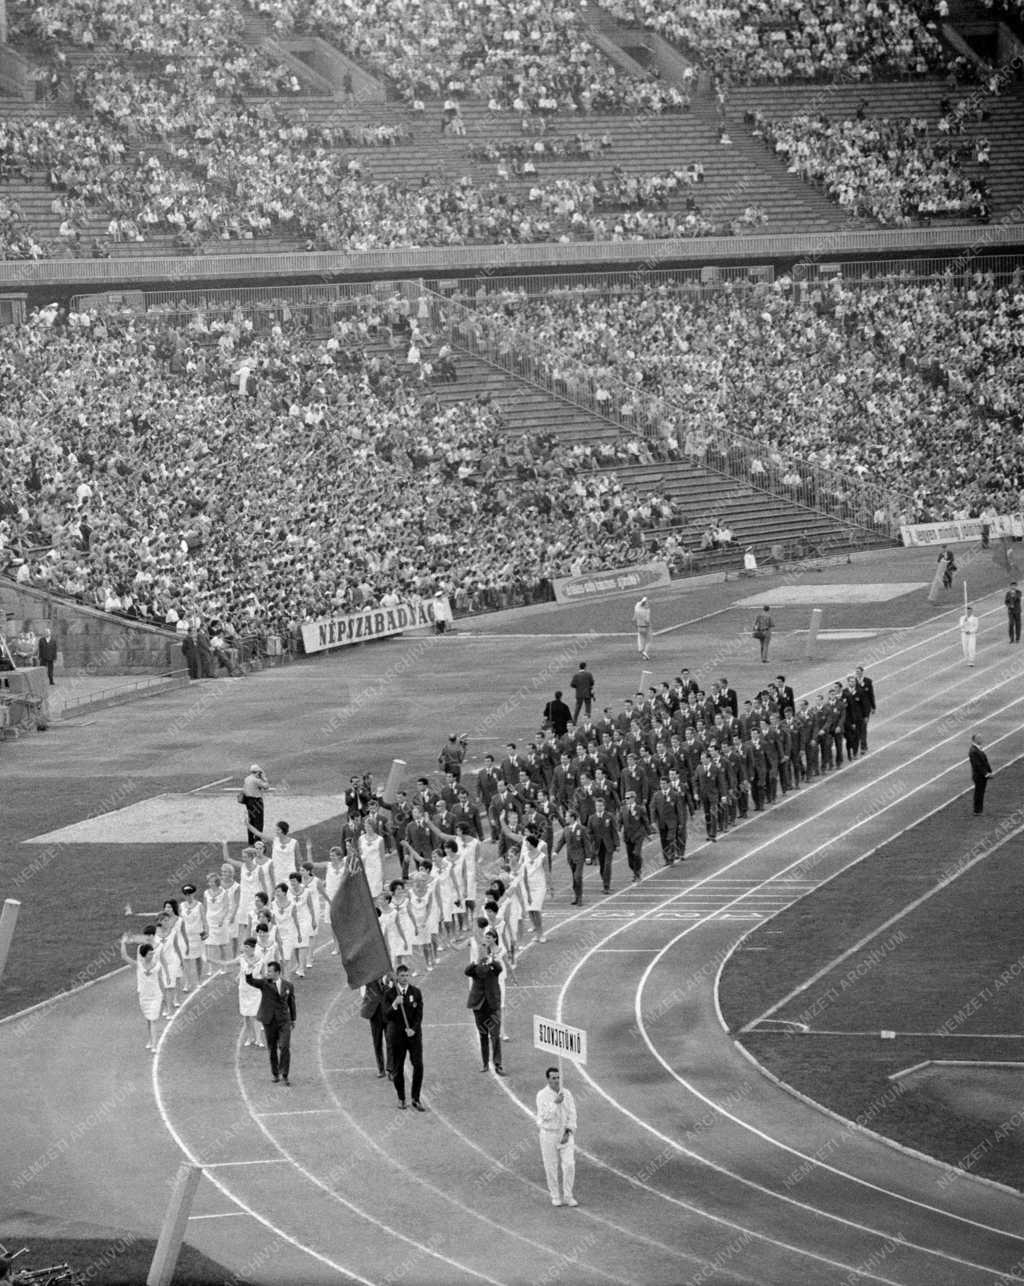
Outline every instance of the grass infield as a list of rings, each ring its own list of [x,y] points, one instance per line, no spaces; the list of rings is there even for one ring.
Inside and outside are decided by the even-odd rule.
[[[1024,967],[1018,910],[1024,885],[1020,862],[1024,838],[1012,833],[1023,823],[1024,761],[998,771],[990,783],[985,814],[974,817],[968,792],[817,891],[758,928],[744,943],[759,950],[737,950],[722,973],[720,999],[725,1019],[748,1050],[776,1076],[844,1117],[969,1172],[1024,1189],[1024,1115],[1019,1068],[930,1067],[892,1081],[891,1076],[923,1062],[1024,1062],[1024,1027],[1020,1022]],[[740,1031],[821,970],[825,972],[748,1033]],[[952,882],[891,924],[890,919],[955,872]],[[838,957],[870,934],[863,946],[833,965]]]

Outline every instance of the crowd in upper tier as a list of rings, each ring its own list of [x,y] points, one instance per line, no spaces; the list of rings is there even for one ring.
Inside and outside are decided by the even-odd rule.
[[[810,464],[870,483],[899,498],[899,518],[912,523],[975,514],[990,504],[1005,512],[1018,509],[1024,499],[1024,457],[1019,450],[1024,366],[1024,286],[1017,280],[1001,287],[980,276],[970,282],[886,282],[861,286],[840,281],[797,288],[788,278],[754,288],[694,292],[653,285],[615,294],[566,290],[533,297],[515,292],[478,298],[469,325],[507,351],[530,354],[570,396],[585,384],[625,419],[646,407],[671,448],[700,459],[717,438],[739,434],[764,447],[751,466],[752,477],[773,471],[797,488]]]

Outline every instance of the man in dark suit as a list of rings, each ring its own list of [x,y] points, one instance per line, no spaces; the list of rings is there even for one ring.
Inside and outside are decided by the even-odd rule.
[[[503,1077],[501,1042],[501,997],[499,981],[502,965],[496,957],[497,935],[492,929],[484,934],[479,960],[465,967],[464,974],[472,980],[467,1005],[473,1012],[478,1034],[482,1061],[481,1072],[488,1072],[491,1059],[496,1074]]]
[[[477,772],[476,779],[477,794],[484,812],[489,809],[491,801],[498,790],[499,778],[495,763],[494,757],[489,754],[484,757],[484,766]]]
[[[728,709],[734,719],[738,717],[739,711],[738,695],[735,690],[729,686],[728,678],[722,677],[719,682],[719,702],[722,707]]]
[[[642,870],[642,851],[644,841],[653,833],[646,811],[638,801],[635,792],[631,791],[626,794],[624,806],[620,816],[620,823],[628,861],[634,883],[640,881]]]
[[[614,818],[606,811],[604,798],[598,796],[595,800],[595,811],[586,824],[592,847],[592,852],[599,865],[604,893],[611,892],[610,884],[613,855],[618,846],[618,832]]]
[[[43,634],[38,640],[37,647],[39,664],[46,667],[49,684],[54,685],[54,665],[57,658],[58,649],[57,640],[53,638],[51,628],[46,626]],[[1019,611],[1018,613],[1018,636],[1019,634]],[[190,665],[190,678],[197,676],[192,675]]]
[[[577,724],[581,709],[585,709],[585,713],[589,716],[591,712],[595,684],[594,677],[589,670],[585,661],[580,661],[577,673],[572,677],[570,685],[574,690],[576,695],[576,703],[572,721]]]
[[[562,699],[562,690],[556,690],[554,698],[545,705],[543,713],[543,722],[551,728],[557,737],[564,736],[572,719],[572,713],[569,707]]]
[[[387,1061],[384,1056],[386,1023],[384,1007],[385,980],[373,979],[364,986],[360,1015],[370,1022],[372,1044],[379,1078],[390,1075],[391,1061],[389,1046]]]
[[[423,1002],[421,991],[411,984],[408,966],[399,964],[395,974],[395,981],[385,989],[383,1003],[387,1026],[388,1045],[391,1055],[392,1074],[400,1110],[406,1110],[405,1083],[405,1059],[408,1054],[412,1070],[411,1103],[415,1111],[426,1111],[420,1100],[423,1072],[422,1037]]]
[[[280,963],[271,960],[266,966],[267,978],[255,979],[251,973],[246,973],[246,982],[261,992],[262,996],[257,1018],[264,1028],[273,1080],[289,1085],[291,1035],[296,1019],[296,1009],[293,985],[282,978]]]
[[[1004,598],[1004,603],[1007,610],[1009,643],[1020,643],[1021,639],[1022,605],[1022,594],[1017,582],[1013,580]],[[42,640],[40,640],[40,660],[42,663]]]
[[[863,666],[857,666],[855,672],[855,682],[860,701],[862,717],[861,744],[860,749],[862,753],[867,752],[867,732],[869,719],[875,712],[876,708],[875,693],[872,679],[865,675]]]
[[[674,785],[667,779],[662,779],[651,800],[651,815],[659,833],[664,863],[671,866],[677,860],[684,860],[688,809],[677,779]]]
[[[578,813],[571,808],[567,814],[565,826],[555,846],[555,852],[565,848],[567,860],[571,870],[573,893],[573,905],[582,905],[582,892],[583,870],[589,856],[590,848],[590,841],[588,833],[581,823]]]
[[[969,759],[974,787],[973,804],[974,815],[982,814],[988,778],[992,775],[992,771],[989,760],[985,752],[979,734],[973,734],[969,750]]]
[[[776,682],[781,698],[781,705],[780,714],[784,714],[787,709],[795,709],[796,706],[795,695],[792,687],[787,684],[785,676],[780,674],[776,678]]]

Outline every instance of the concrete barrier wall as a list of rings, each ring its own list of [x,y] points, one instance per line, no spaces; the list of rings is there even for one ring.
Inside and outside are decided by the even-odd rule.
[[[50,596],[0,577],[0,625],[9,639],[23,631],[26,620],[37,635],[41,634],[46,624],[50,626],[59,646],[58,673],[103,675],[163,673],[185,667],[178,638],[172,633]]]

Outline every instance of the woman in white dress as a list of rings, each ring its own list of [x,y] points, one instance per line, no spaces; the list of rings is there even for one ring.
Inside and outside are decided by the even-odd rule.
[[[297,957],[298,961],[297,977],[304,978],[308,968],[311,969],[311,944],[317,930],[316,885],[303,882],[303,877],[297,872],[293,872],[289,878],[289,893],[295,909],[298,929]]]
[[[388,897],[380,917],[380,928],[394,969],[401,964],[409,965],[412,954],[411,937],[408,930],[409,915],[405,908],[406,895],[404,883],[400,880],[394,880],[389,887]]]
[[[243,941],[240,953],[235,962],[239,966],[238,983],[238,995],[239,1013],[243,1020],[244,1047],[253,1047],[259,1044],[259,1026],[256,1019],[263,993],[246,983],[246,975],[251,973],[255,978],[263,978],[263,964],[257,954],[257,941],[255,937],[248,937]]]
[[[413,874],[408,902],[409,909],[413,924],[413,945],[420,948],[426,969],[432,971],[436,962],[436,954],[434,943],[440,925],[440,906],[439,895],[428,871],[420,869]]]
[[[161,1014],[163,1005],[163,988],[161,983],[159,966],[156,959],[153,945],[147,940],[140,946],[135,960],[130,956],[127,949],[127,935],[122,935],[120,943],[121,954],[125,963],[136,966],[136,986],[140,1008],[147,1025],[147,1051],[156,1051],[156,1023]]]
[[[163,980],[165,991],[165,1012],[169,1015],[180,1006],[178,993],[182,978],[185,954],[185,942],[184,927],[179,915],[179,905],[176,899],[167,899],[163,904],[160,921],[163,925],[166,942],[162,956]]]
[[[180,906],[184,944],[183,980],[182,991],[189,992],[189,976],[194,976],[196,987],[202,982],[203,974],[204,947],[206,935],[206,928],[204,904],[196,898],[196,885],[186,884],[182,888],[183,899]]]
[[[203,895],[206,924],[206,958],[210,965],[223,963],[229,955],[231,901],[225,889],[220,875],[216,872],[210,872],[207,876],[207,886]]]
[[[282,975],[287,977],[291,967],[297,964],[300,930],[297,910],[289,895],[289,885],[280,882],[275,889],[274,896],[269,908],[272,921],[277,933],[281,956]]]
[[[376,898],[382,895],[384,882],[384,841],[372,820],[367,819],[362,832],[359,837],[359,851],[372,897]]]
[[[547,846],[539,837],[535,828],[529,825],[521,836],[504,826],[503,830],[510,844],[520,844],[520,865],[517,875],[521,880],[521,887],[534,932],[534,940],[538,943],[544,943],[542,911],[547,889]]]
[[[272,838],[271,857],[271,874],[274,888],[281,883],[287,883],[290,874],[298,869],[298,841],[290,836],[290,824],[286,821],[278,821]]]
[[[323,876],[319,883],[322,902],[321,912],[325,923],[330,923],[330,908],[339,887],[345,868],[345,861],[341,847],[335,846],[329,850],[329,859]],[[338,942],[332,941],[331,955],[338,955]]]
[[[263,870],[257,864],[255,850],[247,847],[242,853],[242,860],[238,875],[238,895],[235,906],[234,925],[234,937],[239,940],[251,935],[255,910],[255,897],[257,893],[263,893],[269,901],[270,886]]]

